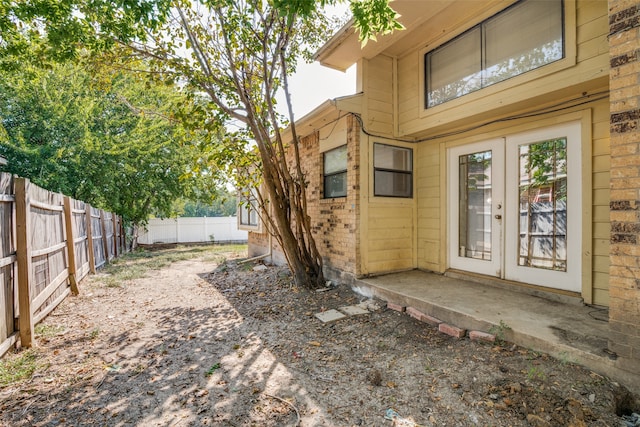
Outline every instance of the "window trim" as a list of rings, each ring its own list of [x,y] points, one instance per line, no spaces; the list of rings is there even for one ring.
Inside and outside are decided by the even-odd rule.
[[[490,21],[527,2],[532,0],[518,0],[509,6],[488,17],[471,27],[434,47],[422,52],[422,76],[423,110],[430,110],[439,106],[499,84],[562,61],[566,60],[572,49],[569,49],[569,40],[567,36],[567,13],[566,0],[560,0],[560,16],[562,40],[562,56],[559,58],[539,66],[496,82],[485,84],[486,58],[486,26]],[[445,100],[434,105],[429,106],[429,55],[442,49],[478,29],[480,36],[479,44],[480,54],[480,68],[481,78],[479,87],[463,94],[450,99]]]
[[[372,156],[373,178],[373,193],[374,197],[383,197],[401,199],[413,199],[414,193],[414,169],[413,148],[396,145],[380,142],[374,142],[373,145]],[[376,180],[376,171],[389,172],[397,174],[407,175],[410,177],[409,182],[410,187],[408,196],[402,195],[379,194],[377,191]],[[382,168],[376,167],[376,162],[375,153],[377,145],[391,147],[396,149],[407,150],[410,154],[409,171],[390,168]]]
[[[439,38],[431,44],[418,52],[420,56],[420,79],[421,107],[419,116],[423,118],[436,112],[458,107],[463,104],[475,101],[480,98],[492,95],[497,92],[515,87],[536,79],[541,78],[576,65],[577,61],[576,30],[576,0],[561,0],[561,17],[563,46],[562,47],[563,54],[561,58],[527,71],[489,85],[483,86],[478,89],[429,107],[428,102],[428,73],[427,55],[443,47],[479,27],[493,18],[528,0],[517,0],[508,6],[483,17],[480,21],[461,32],[450,33]],[[481,46],[483,50],[484,38],[481,38]],[[460,101],[461,97],[465,101]]]
[[[348,193],[348,185],[347,185],[343,194],[331,196],[327,196],[327,178],[339,175],[344,175],[346,182],[348,175],[348,152],[347,143],[323,152],[322,154],[323,168],[323,188],[322,199],[333,199],[347,197]],[[343,148],[345,149],[347,156],[344,169],[339,170],[328,174],[326,172],[326,155],[331,152],[336,151]]]
[[[239,230],[244,230],[257,232],[261,232],[262,228],[262,222],[259,213],[259,209],[257,206],[257,198],[255,195],[255,190],[251,190],[251,194],[247,197],[241,192],[238,198],[238,204],[237,225]],[[255,211],[256,223],[251,223],[251,213]],[[243,222],[243,211],[247,212],[248,223]]]

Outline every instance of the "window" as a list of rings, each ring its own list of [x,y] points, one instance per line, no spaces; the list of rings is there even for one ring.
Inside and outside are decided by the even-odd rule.
[[[412,171],[412,150],[408,148],[404,148],[378,143],[374,143],[374,196],[381,196],[412,198],[412,184],[413,180]]]
[[[559,60],[565,57],[563,18],[563,0],[542,1],[538,0],[522,0],[511,7],[481,23],[463,34],[425,55],[426,93],[426,108],[432,107]]]
[[[323,194],[324,198],[328,198],[345,197],[347,194],[347,146],[345,145],[323,153],[324,165],[324,190]]]
[[[242,195],[239,200],[238,213],[239,211],[239,225],[241,229],[247,229],[245,228],[256,229],[258,226],[258,203],[254,191],[251,191],[250,195]]]

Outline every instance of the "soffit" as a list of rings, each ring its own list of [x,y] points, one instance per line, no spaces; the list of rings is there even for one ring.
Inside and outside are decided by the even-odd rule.
[[[404,26],[406,30],[396,31],[390,34],[377,37],[377,41],[370,41],[363,47],[358,40],[358,36],[354,29],[351,21],[336,33],[331,40],[327,43],[316,53],[315,58],[323,65],[343,71],[347,69],[361,58],[370,59],[378,55],[383,54],[394,57],[401,57],[417,48],[435,47],[443,36],[451,37],[451,33],[464,31],[471,25],[482,20],[513,3],[516,0],[395,0],[390,5],[401,15],[399,20]]]

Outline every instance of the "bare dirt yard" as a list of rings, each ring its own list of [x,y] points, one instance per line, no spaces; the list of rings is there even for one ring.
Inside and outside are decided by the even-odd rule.
[[[574,364],[506,343],[484,344],[450,337],[406,315],[386,308],[381,301],[366,301],[344,285],[321,293],[295,288],[287,269],[238,263],[247,248],[212,246],[168,249],[127,255],[80,285],[81,295],[67,298],[36,330],[38,347],[7,355],[0,363],[0,425],[11,426],[393,426],[626,426],[633,422],[620,416],[636,411],[634,397],[610,380]],[[368,311],[326,324],[316,318],[315,313],[361,303]]]

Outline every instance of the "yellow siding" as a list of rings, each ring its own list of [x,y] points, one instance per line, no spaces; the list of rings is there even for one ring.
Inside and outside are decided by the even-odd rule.
[[[577,12],[577,21],[581,23],[586,23],[598,18],[601,17],[602,6],[602,2],[607,3],[603,0],[586,0],[584,1],[579,1],[576,6]]]
[[[370,137],[361,150],[362,164],[368,164],[370,168],[363,168],[362,173],[361,207],[362,211],[360,219],[361,245],[361,267],[360,274],[378,274],[415,268],[415,258],[416,250],[415,239],[416,203],[415,190],[413,199],[402,198],[378,197],[373,196],[373,147],[376,142],[395,145],[413,149],[415,175],[415,166],[416,146],[376,137]]]
[[[393,136],[394,123],[393,114],[393,85],[394,75],[392,58],[384,56],[379,56],[366,62],[367,72],[364,90],[367,97],[367,109],[364,117],[365,127],[368,132],[380,135]]]
[[[567,14],[572,27],[567,29],[568,51],[567,59],[533,71],[442,105],[431,110],[424,110],[423,65],[426,40],[416,40],[415,50],[406,50],[398,59],[382,55],[362,62],[363,116],[366,132],[406,141],[425,139],[414,144],[414,200],[378,198],[372,196],[372,182],[368,186],[369,196],[363,200],[363,238],[363,274],[373,274],[415,268],[442,272],[447,268],[446,241],[446,165],[442,164],[446,147],[475,142],[552,124],[567,114],[591,114],[590,141],[582,141],[591,153],[590,176],[584,178],[584,192],[591,184],[591,224],[587,223],[585,232],[592,239],[585,244],[592,256],[585,271],[585,284],[590,278],[592,287],[584,291],[584,295],[597,305],[609,305],[609,210],[610,190],[609,101],[607,97],[553,113],[502,122],[494,120],[520,113],[532,113],[544,107],[552,108],[572,99],[579,100],[584,91],[595,98],[607,92],[609,66],[607,1],[567,0],[565,4],[576,7]],[[478,23],[482,16],[454,26],[445,26],[453,35]],[[454,136],[436,137],[460,129],[471,129],[475,124],[480,127]],[[370,169],[366,174],[371,179],[371,159],[367,159]]]
[[[575,55],[579,63],[572,65],[572,44],[568,45],[568,58],[562,64],[558,63],[533,71],[471,94],[429,110],[425,110],[423,104],[423,76],[424,44],[417,43],[415,50],[398,59],[398,128],[400,136],[421,136],[447,132],[454,127],[490,120],[498,115],[508,115],[522,108],[527,109],[527,100],[536,95],[538,105],[557,101],[557,92],[576,85],[587,84],[582,90],[591,90],[589,83],[598,79],[597,86],[602,86],[608,79],[608,16],[607,3],[603,1],[578,0],[575,5]],[[478,23],[476,19],[463,25],[469,28]],[[475,117],[469,116],[469,111],[476,111]],[[556,71],[549,72],[554,66]],[[567,2],[568,8],[573,3]]]
[[[367,236],[368,260],[367,271],[371,274],[403,270],[414,268],[413,263],[414,210],[412,200],[401,199],[395,200],[387,198],[375,198],[368,204],[368,231]]]
[[[434,271],[440,271],[441,252],[440,211],[440,153],[439,144],[431,143],[421,143],[418,148],[416,158],[417,188],[418,199],[417,204],[418,228],[417,232],[418,252],[417,256],[418,268]]]
[[[442,204],[446,199],[446,183],[440,183],[440,170],[447,165],[440,165],[440,144],[468,143],[517,132],[535,125],[534,120],[541,120],[537,117],[510,123],[507,125],[484,128],[458,136],[419,144],[416,156],[417,231],[418,235],[417,242],[418,268],[443,272],[446,268],[446,241],[441,238],[441,230],[446,224],[446,217],[441,219]],[[593,182],[592,201],[592,289],[593,303],[599,305],[608,305],[609,231],[609,139],[606,131],[609,115],[608,98],[587,105],[576,107],[575,111],[591,111],[592,125],[592,141],[583,142],[592,145],[592,178]],[[553,120],[553,115],[547,115],[547,123]],[[572,113],[567,111],[561,114]]]
[[[399,104],[399,119],[400,123],[404,123],[418,119],[419,107],[421,105],[420,82],[420,68],[415,55],[410,55],[398,60],[398,82]]]

